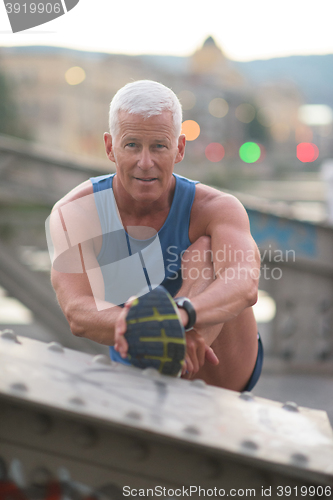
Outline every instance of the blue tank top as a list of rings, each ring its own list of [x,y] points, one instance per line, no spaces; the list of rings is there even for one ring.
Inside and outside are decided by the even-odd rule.
[[[97,259],[103,275],[105,286],[105,300],[121,305],[133,294],[119,288],[117,279],[117,287],[112,286],[114,278],[108,280],[108,268],[115,267],[127,277],[122,281],[131,281],[132,277],[131,263],[137,258],[136,268],[141,270],[142,278],[137,277],[138,282],[142,279],[144,285],[148,286],[147,291],[151,288],[148,271],[152,269],[159,282],[154,284],[164,286],[172,296],[176,295],[182,284],[181,269],[181,255],[191,244],[189,237],[189,230],[190,216],[195,194],[195,186],[197,182],[173,173],[176,181],[174,195],[169,213],[162,227],[158,233],[158,238],[153,237],[146,240],[138,240],[131,238],[125,230],[121,222],[112,189],[112,182],[115,174],[109,174],[90,179],[93,185],[94,197],[101,225],[103,236],[102,246]],[[111,359],[126,364],[130,363],[119,356],[119,354],[111,345],[110,350]],[[164,272],[157,271],[156,257],[161,252],[160,260],[163,261]],[[119,304],[119,294],[123,297],[122,304]],[[116,291],[118,301],[113,298]]]

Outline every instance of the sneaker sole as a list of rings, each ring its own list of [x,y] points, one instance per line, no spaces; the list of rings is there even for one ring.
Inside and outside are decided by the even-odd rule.
[[[133,365],[142,369],[150,367],[157,369],[160,373],[168,375],[176,376],[182,368],[184,361],[186,348],[185,333],[184,328],[180,322],[177,313],[177,307],[169,293],[161,286],[159,286],[147,294],[136,299],[129,310],[126,320],[127,322],[127,329],[125,336],[129,346],[128,353],[129,360]]]

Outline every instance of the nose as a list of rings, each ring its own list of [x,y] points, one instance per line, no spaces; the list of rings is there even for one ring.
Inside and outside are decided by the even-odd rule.
[[[143,170],[148,170],[154,166],[154,161],[153,161],[151,153],[148,147],[143,147],[140,153],[139,158],[137,163],[138,167],[142,169]]]

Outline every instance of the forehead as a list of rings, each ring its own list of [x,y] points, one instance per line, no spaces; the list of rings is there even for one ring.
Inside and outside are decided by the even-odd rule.
[[[122,138],[129,135],[138,136],[148,136],[150,137],[155,135],[160,137],[164,137],[171,139],[175,137],[174,123],[172,113],[166,110],[159,114],[146,118],[139,114],[130,113],[125,111],[120,111],[118,117],[118,137]]]

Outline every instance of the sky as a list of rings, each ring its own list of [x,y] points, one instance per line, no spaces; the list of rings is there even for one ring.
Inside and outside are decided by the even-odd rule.
[[[185,56],[190,55],[199,48],[208,36],[212,35],[229,59],[241,61],[295,55],[333,53],[333,39],[332,32],[333,0],[278,0],[206,0],[202,1],[188,0],[91,0],[80,0],[76,6],[66,14],[50,22],[19,33],[12,33],[5,6],[10,0],[0,1],[0,46],[25,45],[53,45],[88,50],[127,54],[156,54]]]

